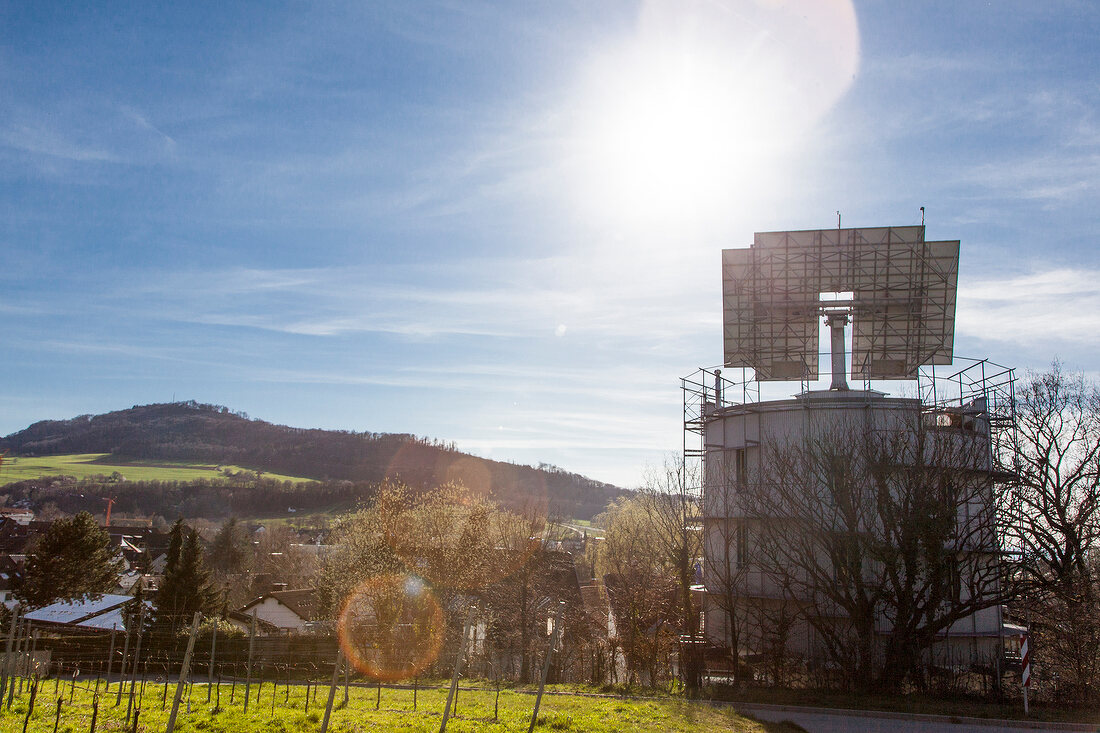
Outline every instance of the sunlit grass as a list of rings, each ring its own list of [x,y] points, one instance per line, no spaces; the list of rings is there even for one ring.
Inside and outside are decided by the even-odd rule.
[[[548,693],[541,702],[538,729],[549,731],[666,731],[673,733],[722,730],[775,732],[799,730],[791,725],[759,723],[728,710],[672,698],[641,700]],[[305,685],[292,685],[288,698],[285,686],[266,683],[259,689],[253,685],[248,712],[243,711],[243,685],[238,684],[232,694],[230,683],[221,684],[221,709],[215,707],[216,693],[207,704],[207,687],[196,683],[182,701],[175,730],[217,733],[239,731],[279,731],[291,733],[320,730],[328,694],[328,687],[313,688],[307,704]],[[402,731],[438,731],[446,696],[446,689],[418,689],[413,709],[413,690],[384,688],[352,687],[346,706],[342,687],[337,689],[329,731],[347,733],[371,730]],[[448,731],[488,731],[492,733],[527,729],[535,697],[511,690],[501,690],[498,701],[494,689],[462,690],[458,695],[457,712],[448,723]],[[90,731],[94,693],[92,681],[83,683],[74,692],[67,681],[55,689],[53,680],[42,681],[27,730],[37,733],[53,732],[60,697],[61,707],[59,731]],[[165,692],[163,684],[148,684],[141,700],[138,731],[164,731],[175,690],[173,685]],[[130,730],[125,721],[127,697],[115,708],[115,687],[107,694],[99,694],[99,710],[95,728],[96,732]],[[0,710],[0,730],[21,730],[29,707],[29,688],[9,709]]]
[[[113,457],[104,453],[91,453],[36,457],[6,456],[0,466],[0,485],[52,475],[68,475],[80,479],[98,476],[108,476],[117,471],[126,481],[161,481],[230,480],[233,473],[247,472],[253,470],[238,466],[166,461],[129,461]],[[269,479],[299,483],[310,481],[311,479],[264,472],[262,476]]]

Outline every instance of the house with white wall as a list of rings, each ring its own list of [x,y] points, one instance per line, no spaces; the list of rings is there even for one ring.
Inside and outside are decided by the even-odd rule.
[[[311,630],[310,625],[314,618],[316,607],[316,588],[290,590],[275,590],[260,596],[239,609],[240,613],[250,616],[255,615],[258,620],[272,625],[282,631],[293,633],[305,633]]]

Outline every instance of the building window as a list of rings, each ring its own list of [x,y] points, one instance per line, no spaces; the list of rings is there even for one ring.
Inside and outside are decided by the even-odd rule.
[[[732,449],[733,468],[734,476],[737,486],[741,487],[745,485],[747,477],[746,456],[746,450],[743,448]]]

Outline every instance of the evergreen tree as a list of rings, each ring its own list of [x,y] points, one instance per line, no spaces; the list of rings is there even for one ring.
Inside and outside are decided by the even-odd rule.
[[[222,576],[238,573],[243,569],[251,547],[244,529],[234,516],[225,521],[214,538],[210,554],[210,565],[212,570]]]
[[[215,607],[216,596],[211,587],[209,572],[203,561],[203,553],[196,530],[190,529],[184,537],[182,519],[173,526],[164,574],[155,603],[155,612],[157,624],[174,630],[189,621],[195,611],[208,613]]]
[[[166,577],[175,573],[176,569],[178,565],[183,544],[183,537],[184,527],[182,518],[180,518],[171,526],[169,544],[166,555],[166,563],[164,574]]]
[[[73,517],[54,521],[43,536],[35,541],[30,549],[23,578],[17,585],[15,596],[32,607],[41,607],[61,599],[73,599],[88,595],[97,596],[112,590],[117,584],[124,563],[112,545],[109,534],[99,526],[90,513],[82,512]]]

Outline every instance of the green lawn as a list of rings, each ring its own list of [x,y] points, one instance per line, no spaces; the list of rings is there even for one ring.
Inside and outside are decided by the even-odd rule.
[[[159,461],[127,461],[113,458],[108,454],[70,454],[64,455],[39,457],[5,456],[0,467],[0,485],[51,475],[67,475],[83,478],[101,475],[108,476],[117,470],[126,480],[135,481],[161,480],[166,481],[191,481],[199,479],[229,479],[228,473],[250,470],[238,466]],[[311,479],[281,475],[263,472],[264,477],[282,481],[305,482]]]
[[[681,733],[726,730],[760,733],[792,733],[801,729],[789,724],[760,723],[729,711],[675,699],[635,700],[569,695],[545,695],[540,710],[538,731],[663,731]],[[284,685],[274,690],[268,681],[258,692],[254,684],[247,714],[243,710],[243,685],[237,684],[232,703],[230,684],[221,684],[221,710],[207,702],[207,687],[198,683],[184,696],[175,730],[185,732],[278,731],[288,733],[320,731],[328,688],[314,689],[306,711],[306,686],[291,686],[289,700]],[[447,691],[441,689],[419,690],[414,711],[412,690],[382,689],[379,707],[376,711],[377,691],[369,687],[352,687],[349,705],[343,705],[343,689],[338,690],[329,730],[333,733],[349,733],[372,730],[438,732]],[[491,690],[463,691],[458,696],[457,715],[449,720],[448,731],[487,731],[494,733],[527,730],[535,696],[506,690],[499,694],[499,714],[494,718],[495,693]],[[90,730],[95,682],[88,679],[78,685],[70,704],[71,683],[63,681],[55,693],[54,680],[44,680],[40,688],[27,730],[36,733],[53,732],[60,696],[62,703],[58,731],[81,732]],[[140,702],[139,731],[164,731],[175,688],[169,687],[166,702],[162,710],[164,685],[149,683]],[[100,694],[96,732],[131,730],[124,723],[127,698],[116,708],[114,686],[109,695]],[[30,696],[28,688],[9,710],[0,711],[0,730],[21,730],[27,714]]]

